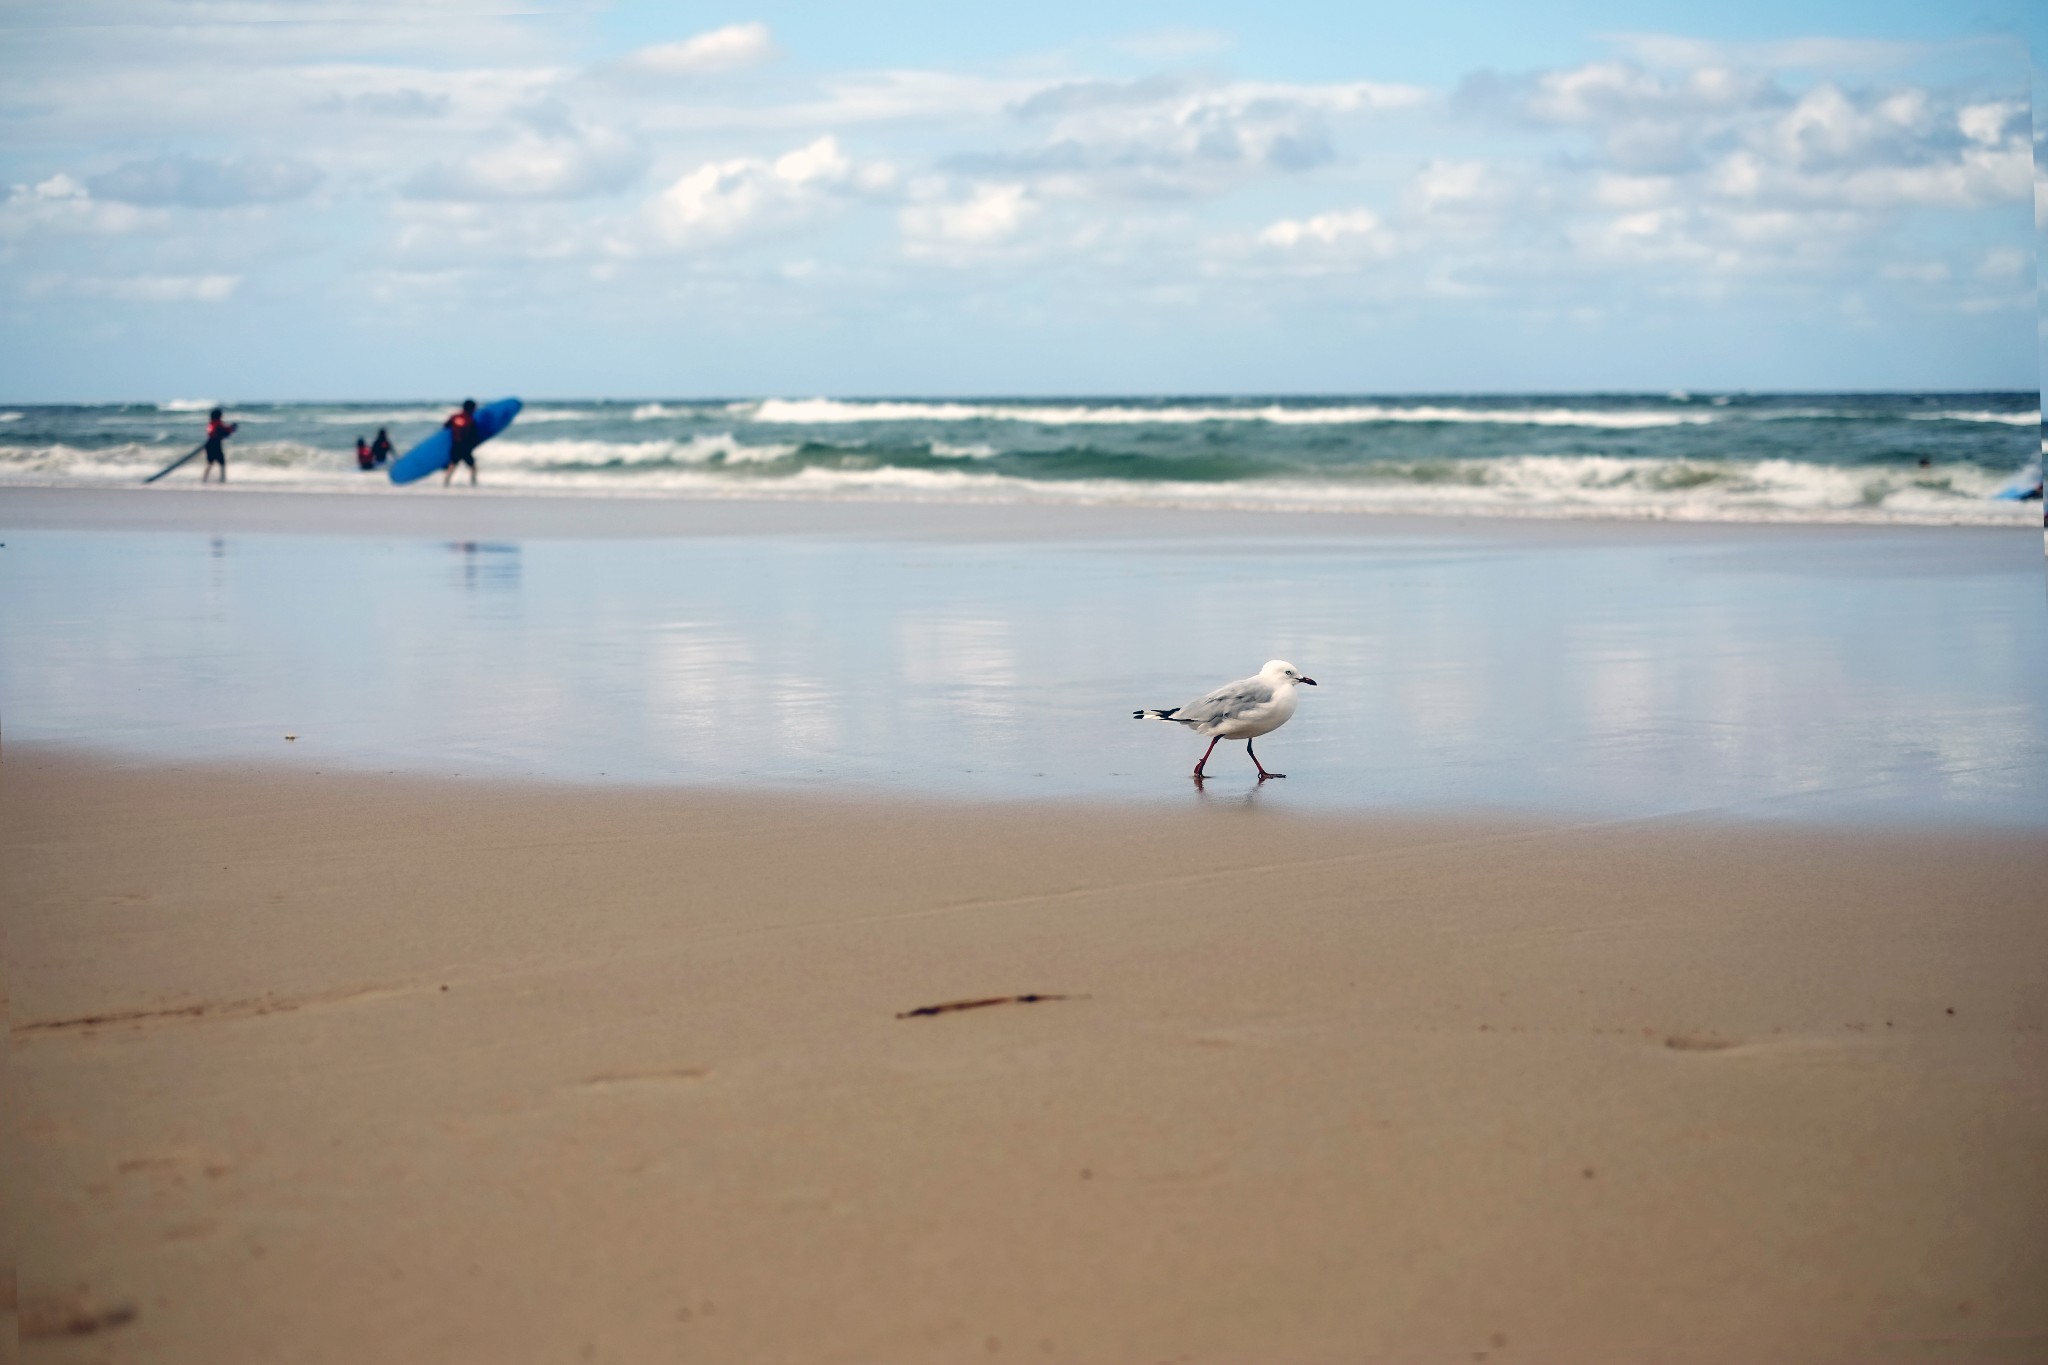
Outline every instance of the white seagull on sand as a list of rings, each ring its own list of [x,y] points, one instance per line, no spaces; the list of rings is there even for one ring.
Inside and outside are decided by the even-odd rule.
[[[1212,736],[1210,746],[1192,771],[1197,781],[1204,777],[1204,766],[1218,741],[1225,739],[1244,739],[1261,781],[1286,775],[1266,772],[1252,748],[1251,741],[1277,729],[1293,716],[1297,705],[1296,684],[1318,685],[1287,661],[1268,661],[1256,676],[1225,684],[1195,701],[1176,708],[1134,711],[1134,718],[1157,720],[1185,725],[1197,734]]]

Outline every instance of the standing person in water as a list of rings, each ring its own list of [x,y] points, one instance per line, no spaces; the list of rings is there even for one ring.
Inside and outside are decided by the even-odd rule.
[[[469,466],[470,484],[475,487],[478,476],[473,452],[480,441],[480,430],[477,422],[475,399],[465,398],[459,412],[451,416],[443,425],[450,433],[450,456],[444,477],[444,487],[450,484],[457,465],[465,463]]]
[[[356,442],[356,455],[359,469],[363,471],[373,470],[374,462],[370,446],[367,441],[359,436]]]
[[[225,483],[227,479],[227,464],[224,446],[225,440],[237,431],[239,425],[223,421],[224,411],[220,406],[211,409],[204,443],[206,466],[202,474],[202,482],[210,481],[215,466],[219,466],[220,482]]]
[[[369,447],[372,464],[379,467],[386,465],[393,454],[393,446],[386,428],[380,427]]]

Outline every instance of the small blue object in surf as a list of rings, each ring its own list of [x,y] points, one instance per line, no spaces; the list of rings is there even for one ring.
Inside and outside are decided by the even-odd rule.
[[[389,477],[394,484],[410,483],[446,468],[453,455],[453,435],[449,428],[443,427],[412,448],[389,466]],[[517,397],[492,402],[475,410],[476,444],[487,440],[508,428],[523,406]]]
[[[1992,495],[1995,500],[2022,501],[2043,497],[2043,472],[2041,463],[2037,461],[2026,468]]]

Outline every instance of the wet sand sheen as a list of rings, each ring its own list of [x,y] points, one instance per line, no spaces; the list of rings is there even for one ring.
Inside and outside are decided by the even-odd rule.
[[[1322,683],[1292,723],[1260,749],[1291,776],[1248,799],[1305,812],[1421,810],[1624,816],[1713,808],[1748,817],[2040,825],[2048,819],[2048,644],[2038,548],[2030,532],[1530,523],[1143,513],[1127,509],[715,503],[644,500],[0,492],[0,683],[10,738],[181,761],[227,757],[314,767],[661,785],[861,790],[976,799],[1080,798],[1177,807],[1200,746],[1129,718],[1285,657]],[[1235,742],[1218,751],[1209,796],[1243,796],[1254,768]]]
[[[12,1016],[6,1198],[31,1359],[141,1361],[1384,1360],[1716,1361],[2017,1359],[2047,1347],[2048,1200],[2042,839],[1993,831],[1795,830],[1668,819],[1585,823],[1303,818],[1219,807],[1154,818],[1109,809],[637,792],[93,761],[12,743],[0,772],[0,856]]]

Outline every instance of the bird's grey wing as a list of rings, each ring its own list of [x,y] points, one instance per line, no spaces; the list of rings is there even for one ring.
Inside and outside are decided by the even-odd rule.
[[[1226,684],[1178,710],[1175,718],[1199,725],[1213,725],[1272,701],[1274,694],[1271,686],[1256,678]]]

